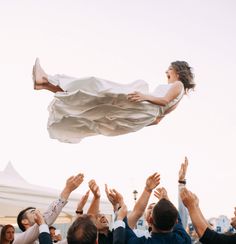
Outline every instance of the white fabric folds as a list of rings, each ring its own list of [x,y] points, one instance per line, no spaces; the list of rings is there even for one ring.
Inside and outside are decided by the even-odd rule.
[[[100,134],[106,136],[115,136],[137,131],[146,126],[151,124],[156,118],[163,115],[166,109],[177,103],[182,98],[182,93],[165,107],[156,105],[146,102],[142,102],[136,103],[128,101],[127,94],[135,91],[139,91],[143,93],[149,93],[148,84],[142,80],[138,80],[128,84],[120,84],[94,77],[78,79],[64,75],[57,75],[55,76],[49,76],[49,82],[59,85],[66,92],[57,92],[53,101],[49,106],[49,112],[48,129],[50,137],[66,143],[78,143],[83,138]],[[172,84],[158,86],[152,94],[160,97],[165,95]]]

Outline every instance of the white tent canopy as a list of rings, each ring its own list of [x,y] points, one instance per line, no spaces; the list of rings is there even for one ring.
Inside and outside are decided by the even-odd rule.
[[[2,223],[4,219],[12,219],[16,220],[16,217],[21,210],[27,207],[32,206],[37,208],[42,211],[46,210],[49,204],[54,200],[58,198],[61,191],[54,189],[35,185],[28,183],[14,168],[10,161],[4,170],[0,172],[0,218]],[[78,201],[82,196],[78,194],[70,194],[69,201],[63,209],[63,211],[60,216],[61,222],[68,222],[64,219],[66,218],[71,220],[75,214],[75,209],[77,205]],[[100,207],[101,212],[108,215],[112,214],[112,208],[111,204],[107,201],[101,200]],[[91,199],[89,199],[85,208],[85,212],[91,202]]]

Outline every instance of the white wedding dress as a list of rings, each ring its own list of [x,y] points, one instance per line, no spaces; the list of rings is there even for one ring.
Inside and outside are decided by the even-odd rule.
[[[176,104],[182,97],[184,93],[184,88],[179,95],[166,106],[160,106],[152,104],[148,102],[130,102],[127,98],[127,94],[137,91],[144,93],[149,93],[149,88],[147,83],[141,79],[128,84],[121,84],[94,77],[89,77],[80,79],[63,75],[48,76],[49,82],[55,85],[59,85],[65,92],[57,92],[52,102],[49,106],[48,130],[51,138],[56,139],[62,142],[73,143],[78,143],[83,138],[96,135],[115,136],[137,131],[155,121],[157,117],[163,116],[166,110]],[[159,85],[151,94],[155,96],[162,97],[166,94],[171,86],[171,84]]]

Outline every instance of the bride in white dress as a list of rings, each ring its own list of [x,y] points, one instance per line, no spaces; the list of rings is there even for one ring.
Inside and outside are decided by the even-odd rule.
[[[166,73],[168,82],[159,86],[151,93],[147,83],[142,80],[138,80],[128,84],[121,84],[102,79],[96,77],[76,78],[63,75],[49,75],[41,68],[38,57],[33,68],[33,73],[34,89],[38,90],[45,89],[55,93],[54,98],[49,107],[48,131],[51,138],[56,139],[62,142],[73,143],[78,143],[83,138],[96,135],[115,136],[137,131],[146,126],[157,124],[166,114],[174,110],[183,96],[190,89],[194,89],[193,75],[191,67],[184,61],[176,61],[171,63]]]

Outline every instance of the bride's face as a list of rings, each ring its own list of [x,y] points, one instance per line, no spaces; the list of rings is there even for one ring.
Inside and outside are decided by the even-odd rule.
[[[169,83],[170,82],[174,82],[178,80],[179,78],[179,76],[175,70],[172,66],[169,66],[168,70],[166,72],[167,78]]]

